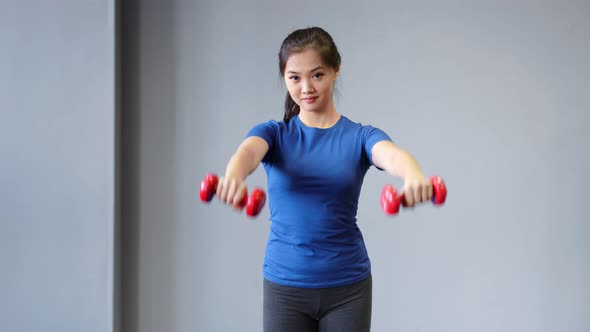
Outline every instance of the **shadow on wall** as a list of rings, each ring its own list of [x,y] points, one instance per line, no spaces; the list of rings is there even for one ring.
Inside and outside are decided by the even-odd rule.
[[[174,266],[173,238],[175,217],[175,141],[176,75],[175,71],[174,2],[150,2],[132,0],[119,3],[119,51],[120,75],[118,80],[120,97],[119,112],[120,147],[118,164],[120,205],[118,247],[118,304],[116,330],[134,332],[149,330],[158,331],[175,331]],[[155,52],[152,42],[160,46]]]

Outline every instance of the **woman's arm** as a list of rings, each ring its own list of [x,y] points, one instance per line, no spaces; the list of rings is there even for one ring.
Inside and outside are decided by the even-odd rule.
[[[263,138],[252,136],[244,140],[230,159],[227,165],[225,175],[219,181],[216,193],[219,199],[223,202],[237,208],[240,202],[246,194],[247,190],[245,183],[245,179],[253,172],[254,172],[269,149],[268,143]]]
[[[372,159],[374,165],[388,172],[390,175],[402,178],[404,182],[403,192],[405,193],[405,198],[408,206],[413,206],[418,203],[429,201],[432,197],[433,190],[430,181],[425,177],[416,160],[410,153],[394,144],[390,141],[382,141],[375,144],[372,149]]]

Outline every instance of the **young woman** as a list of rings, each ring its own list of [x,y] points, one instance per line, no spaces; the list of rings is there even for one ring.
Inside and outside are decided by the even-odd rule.
[[[393,143],[387,134],[375,127],[355,123],[337,112],[333,98],[334,86],[339,74],[341,57],[331,36],[320,27],[295,30],[285,38],[279,51],[279,67],[287,88],[284,119],[280,122],[270,121],[254,126],[229,161],[224,175],[219,181],[216,193],[220,200],[236,208],[247,192],[245,180],[262,162],[267,174],[271,226],[263,269],[264,281],[264,332],[344,331],[361,332],[370,330],[371,318],[372,286],[370,262],[362,235],[356,222],[358,200],[364,176],[371,165],[403,179],[406,201],[409,206],[431,200],[432,186],[410,154]]]

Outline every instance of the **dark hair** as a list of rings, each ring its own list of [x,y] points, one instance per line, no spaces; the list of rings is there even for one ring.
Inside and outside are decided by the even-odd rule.
[[[318,52],[325,65],[329,66],[335,70],[339,70],[341,62],[341,58],[338,50],[330,34],[321,28],[317,27],[309,27],[311,28],[299,29],[294,31],[285,38],[282,44],[278,55],[279,59],[279,68],[281,77],[284,77],[284,72],[288,58],[293,54],[305,51],[306,49],[311,48]],[[291,97],[287,90],[285,105],[284,121],[287,122],[293,117],[299,114],[300,108]]]

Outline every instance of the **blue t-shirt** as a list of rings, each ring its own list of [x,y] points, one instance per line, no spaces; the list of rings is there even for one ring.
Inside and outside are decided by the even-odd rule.
[[[365,174],[372,163],[371,149],[378,142],[392,139],[380,129],[355,123],[342,115],[334,126],[325,129],[306,127],[296,115],[289,123],[270,121],[257,125],[248,132],[247,137],[256,136],[265,140],[270,147],[262,161],[268,178],[267,186],[271,225],[264,263],[263,274],[266,279],[282,285],[308,288],[318,288],[338,286],[360,281],[370,274],[370,262],[362,235],[356,223],[358,199]]]

